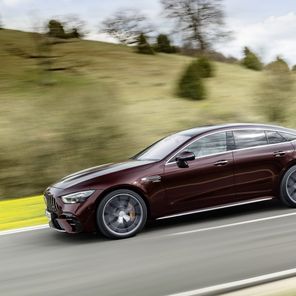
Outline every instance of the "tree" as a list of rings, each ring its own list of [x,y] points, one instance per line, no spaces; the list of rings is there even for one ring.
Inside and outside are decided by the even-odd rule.
[[[65,16],[63,21],[59,20],[53,19],[48,22],[48,36],[51,37],[63,39],[74,38],[81,38],[86,34],[85,27],[85,22],[83,21],[78,17],[74,15]]]
[[[125,9],[127,10],[118,11],[111,17],[104,20],[101,26],[100,32],[105,33],[109,35],[118,41],[123,44],[133,44],[137,43],[138,36],[142,33],[145,35],[149,34],[152,30],[152,26],[149,23],[145,15],[141,14],[139,11],[131,9]]]
[[[192,42],[196,48],[203,52],[208,50],[214,42],[216,42],[228,36],[229,32],[225,31],[224,14],[221,4],[222,0],[161,0],[165,14],[170,18],[175,19],[178,30],[181,30],[186,39]]]
[[[198,61],[196,60],[195,60],[186,68],[178,84],[178,95],[181,97],[196,100],[202,100],[206,98],[206,92],[201,75],[199,71]]]
[[[63,24],[59,21],[53,19],[48,22],[48,34],[50,37],[61,38],[66,38],[66,35]]]
[[[64,17],[64,19],[65,19],[63,23],[67,36],[67,38],[83,38],[87,33],[85,20],[80,19],[80,17],[74,14],[71,14]]]
[[[176,53],[176,48],[170,44],[172,43],[171,42],[169,38],[166,34],[159,34],[157,37],[157,43],[155,47],[155,50],[159,52],[168,53]]]
[[[247,68],[253,70],[259,71],[262,70],[263,66],[258,56],[247,47],[245,47],[244,50],[244,57],[242,61],[242,65]]]
[[[154,52],[151,46],[148,42],[146,37],[143,32],[138,36],[137,49],[138,49],[138,53],[145,54],[154,54]]]

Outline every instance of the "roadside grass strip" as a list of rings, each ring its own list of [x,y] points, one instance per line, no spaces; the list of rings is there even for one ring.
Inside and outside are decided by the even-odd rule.
[[[44,200],[42,195],[30,197],[20,198],[4,200],[0,201],[0,231],[20,228],[46,224],[47,223],[47,219],[44,214],[45,208]]]

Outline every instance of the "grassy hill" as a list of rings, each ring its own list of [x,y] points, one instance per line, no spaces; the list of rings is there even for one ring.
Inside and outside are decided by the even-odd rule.
[[[133,49],[125,46],[91,41],[71,41],[54,46],[51,55],[55,56],[52,68],[70,68],[64,71],[52,71],[49,78],[53,85],[45,85],[40,83],[43,73],[39,64],[40,59],[32,58],[36,52],[33,34],[10,30],[0,30],[0,139],[0,197],[22,196],[41,193],[46,186],[60,177],[74,171],[105,162],[115,161],[127,158],[160,137],[175,131],[200,125],[226,122],[265,121],[256,108],[256,90],[263,73],[247,70],[238,65],[215,63],[216,77],[206,80],[208,99],[201,102],[192,101],[179,98],[175,95],[176,82],[191,58],[178,55],[159,54],[155,56],[137,55]],[[296,122],[293,118],[287,121],[287,125],[293,126]]]

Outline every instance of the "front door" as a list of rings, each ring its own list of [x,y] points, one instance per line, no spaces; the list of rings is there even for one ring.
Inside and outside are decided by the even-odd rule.
[[[166,188],[166,203],[168,207],[168,213],[174,213],[187,211],[224,204],[234,200],[234,187],[233,156],[231,151],[227,152],[227,136],[226,132],[219,132],[214,134],[201,137],[181,151],[189,151],[195,154],[195,160],[188,162],[188,168],[180,168],[177,164],[174,158],[166,164],[163,179],[163,183]]]

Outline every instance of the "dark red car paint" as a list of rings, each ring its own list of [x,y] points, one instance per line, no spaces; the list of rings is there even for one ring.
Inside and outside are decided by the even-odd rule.
[[[254,129],[258,128],[270,130],[271,126],[259,125],[236,124],[232,125],[216,126],[200,129],[194,134],[194,129],[190,139],[161,161],[147,161],[129,160],[123,163],[106,165],[93,168],[68,176],[46,190],[45,195],[53,198],[56,203],[55,209],[48,206],[48,210],[53,213],[55,221],[59,224],[52,227],[71,232],[91,232],[96,231],[96,212],[97,206],[104,195],[112,190],[124,188],[133,190],[140,194],[146,202],[150,219],[192,210],[261,197],[277,197],[280,181],[284,172],[296,162],[296,156],[294,144],[289,142],[254,148],[230,151],[222,154],[204,157],[190,161],[188,168],[180,168],[176,162],[167,163],[179,150],[193,140],[205,135],[219,131],[231,131],[235,129]],[[84,203],[72,204],[64,204],[60,197],[67,194],[90,189],[94,189],[95,193],[88,198]],[[286,154],[279,157],[275,154],[280,151]],[[283,128],[274,127],[275,130],[287,131]]]

